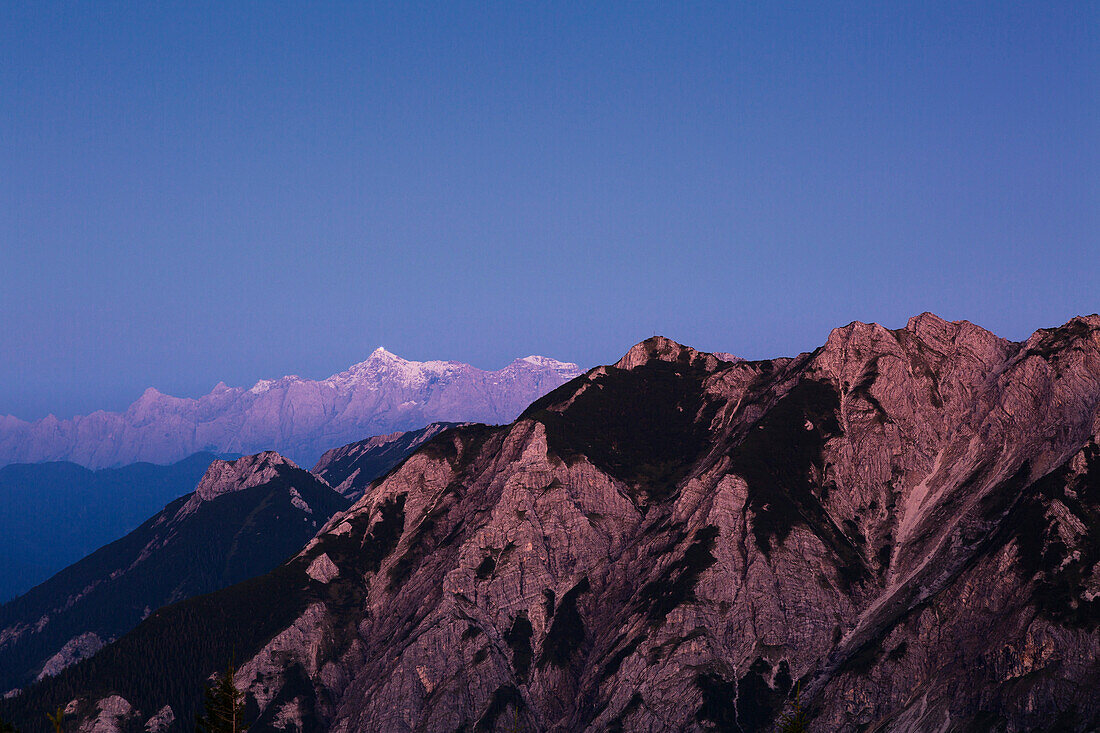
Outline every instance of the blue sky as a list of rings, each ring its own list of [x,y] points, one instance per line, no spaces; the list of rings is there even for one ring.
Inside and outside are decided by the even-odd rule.
[[[446,358],[498,369],[516,356],[539,353],[588,365],[616,360],[631,344],[656,332],[701,348],[760,358],[813,349],[835,326],[859,319],[897,327],[921,310],[973,321],[1012,339],[1100,308],[1100,5],[1093,3],[345,3],[8,3],[0,4],[0,412],[27,418],[123,408],[148,386],[183,396],[289,373],[320,378],[363,359],[378,345],[412,359]]]

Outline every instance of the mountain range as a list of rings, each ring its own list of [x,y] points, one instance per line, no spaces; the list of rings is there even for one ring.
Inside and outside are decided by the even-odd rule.
[[[419,430],[374,437],[326,452],[311,475],[273,451],[226,461],[201,453],[171,467],[143,464],[94,472],[69,464],[20,464],[0,469],[0,477],[15,473],[23,480],[15,486],[36,495],[31,479],[70,476],[115,479],[89,487],[114,491],[88,497],[89,488],[78,480],[68,496],[54,495],[52,516],[72,504],[98,506],[104,516],[112,508],[126,516],[156,496],[195,468],[205,467],[203,477],[194,490],[180,496],[123,538],[108,543],[20,597],[0,605],[0,692],[12,693],[32,681],[53,675],[94,653],[164,605],[218,589],[267,572],[300,549],[333,514],[346,508],[371,482],[396,465],[425,441],[458,424],[436,423]],[[84,523],[103,533],[99,516],[38,532],[44,545],[58,544],[58,538],[85,537]]]
[[[769,730],[798,704],[813,731],[1097,730],[1100,720],[1100,316],[1081,317],[1013,343],[971,324],[922,314],[898,330],[860,322],[834,330],[822,348],[793,358],[734,362],[657,337],[640,343],[614,365],[595,368],[534,402],[510,426],[461,426],[429,440],[326,525],[290,562],[245,583],[161,609],[100,653],[0,704],[0,713],[30,731],[43,729],[42,711],[63,707],[78,725],[106,730],[181,730],[189,725],[205,682],[234,659],[253,731]]]
[[[272,449],[305,466],[315,462],[325,450],[370,436],[416,429],[436,421],[473,421],[497,424],[511,422],[531,401],[579,374],[578,366],[539,356],[520,358],[498,371],[485,371],[456,361],[407,361],[379,347],[367,360],[324,380],[314,381],[295,376],[260,381],[247,390],[219,384],[208,394],[197,399],[173,397],[150,388],[123,413],[97,412],[64,420],[51,416],[32,422],[0,415],[0,464],[69,461],[91,468],[119,466],[136,462],[171,463],[199,451],[246,454]]]
[[[4,561],[0,566],[0,604],[32,587],[63,568],[132,530],[170,501],[192,491],[216,456],[209,453],[197,453],[173,464],[164,466],[145,463],[94,471],[70,462],[54,462],[35,464],[16,464],[0,467],[0,535],[6,542]]]
[[[37,678],[53,675],[130,630],[153,611],[167,604],[225,587],[269,571],[299,550],[331,516],[350,504],[324,482],[272,451],[231,461],[212,461],[195,490],[176,499],[127,535],[103,547],[13,601],[0,606],[0,691],[21,687]]]

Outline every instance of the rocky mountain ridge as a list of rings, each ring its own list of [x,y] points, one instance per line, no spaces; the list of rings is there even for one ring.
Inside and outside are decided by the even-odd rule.
[[[817,731],[1094,730],[1100,725],[1100,359],[1100,316],[1082,317],[1014,344],[973,325],[921,314],[899,330],[860,322],[835,330],[821,349],[789,359],[734,362],[656,337],[634,347],[615,365],[595,368],[536,401],[508,427],[458,427],[428,442],[333,520],[290,562],[249,584],[163,610],[95,657],[99,666],[77,665],[0,706],[3,717],[65,704],[84,722],[126,707],[109,720],[117,730],[139,730],[167,708],[186,721],[193,703],[172,690],[199,686],[235,649],[254,730],[762,731],[771,729],[796,695]],[[205,651],[174,658],[175,670],[134,680],[125,673],[137,657],[157,658],[202,631]],[[243,598],[268,598],[271,610],[258,616]]]
[[[90,470],[72,463],[13,464],[0,468],[0,536],[7,541],[5,562],[0,564],[0,604],[26,591],[62,569],[135,528],[170,501],[192,491],[216,455],[208,453],[198,453],[176,463],[164,466],[142,463],[111,469]]]
[[[372,435],[416,429],[436,421],[510,422],[529,402],[579,374],[578,366],[539,356],[520,358],[500,370],[486,371],[454,361],[407,361],[379,347],[368,359],[324,380],[314,381],[295,376],[260,381],[247,390],[219,384],[208,394],[197,399],[172,397],[150,388],[123,413],[98,412],[65,420],[50,416],[31,423],[9,416],[0,416],[0,464],[68,460],[94,469],[145,461],[167,464],[199,451],[248,454],[271,449],[305,464],[314,462],[325,450]]]
[[[57,674],[68,666],[94,654],[107,643],[127,632],[153,611],[165,605],[225,587],[271,570],[298,550],[335,513],[347,507],[349,502],[320,480],[273,451],[229,461],[213,460],[194,491],[173,501],[131,533],[103,547],[0,608],[0,690],[5,691]]]

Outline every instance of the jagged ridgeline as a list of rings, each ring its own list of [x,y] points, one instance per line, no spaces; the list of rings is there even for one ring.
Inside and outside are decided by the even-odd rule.
[[[433,438],[332,520],[294,559],[258,579],[163,609],[100,654],[0,705],[0,714],[29,730],[43,730],[43,711],[68,706],[72,719],[134,730],[190,727],[207,678],[233,661],[253,731],[770,730],[797,702],[812,731],[1093,730],[1100,726],[1100,446],[1100,316],[1082,317],[1014,344],[973,325],[924,314],[897,331],[858,322],[834,331],[821,349],[795,358],[752,362],[705,354],[657,337],[641,343],[616,364],[589,371],[534,403],[511,426],[463,426]]]
[[[539,356],[520,357],[500,370],[485,371],[464,363],[445,361],[411,362],[379,348],[366,360],[319,382],[291,375],[275,380],[261,380],[249,389],[218,384],[211,392],[196,399],[174,397],[150,388],[123,413],[99,412],[62,421],[52,416],[31,423],[0,414],[0,465],[65,459],[92,468],[126,465],[138,461],[173,462],[199,450],[246,455],[271,448],[304,466],[315,461],[328,449],[368,436],[417,429],[435,421],[472,421],[498,423],[511,422],[531,401],[581,373],[577,365]]]

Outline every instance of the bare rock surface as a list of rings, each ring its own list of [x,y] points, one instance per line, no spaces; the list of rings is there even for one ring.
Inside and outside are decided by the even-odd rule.
[[[814,731],[1093,731],[1100,723],[1100,316],[1083,317],[1014,344],[973,325],[922,314],[897,331],[858,322],[834,331],[821,349],[792,359],[729,361],[659,338],[638,344],[615,366],[600,367],[535,402],[509,427],[464,426],[429,441],[324,528],[293,561],[247,585],[164,610],[105,650],[97,678],[73,668],[0,705],[0,713],[82,696],[90,720],[99,701],[120,694],[147,715],[167,704],[190,710],[177,672],[134,684],[121,671],[130,660],[176,646],[202,628],[211,649],[175,660],[193,666],[192,687],[247,644],[238,681],[256,717],[251,730],[404,731],[771,731],[797,695]],[[266,600],[262,614],[243,600],[259,596]]]
[[[85,632],[71,639],[53,656],[45,662],[36,679],[40,680],[46,677],[56,675],[66,667],[91,656],[104,646],[104,642],[95,632]]]
[[[453,361],[408,361],[379,347],[367,360],[319,382],[294,376],[259,381],[250,388],[232,388],[220,383],[208,394],[197,399],[173,397],[150,388],[123,413],[98,412],[63,420],[52,415],[32,423],[0,415],[0,464],[67,460],[93,469],[139,462],[170,463],[199,451],[246,454],[273,449],[307,466],[330,448],[374,435],[418,429],[431,422],[448,421],[509,422],[533,400],[581,373],[576,365],[534,355],[516,360],[501,370],[487,371]]]
[[[96,717],[83,721],[78,730],[82,733],[122,733],[133,719],[134,711],[130,703],[120,696],[112,695],[100,701],[96,707]]]
[[[160,733],[168,729],[175,721],[175,714],[171,707],[166,705],[145,723],[145,730],[149,733]]]

